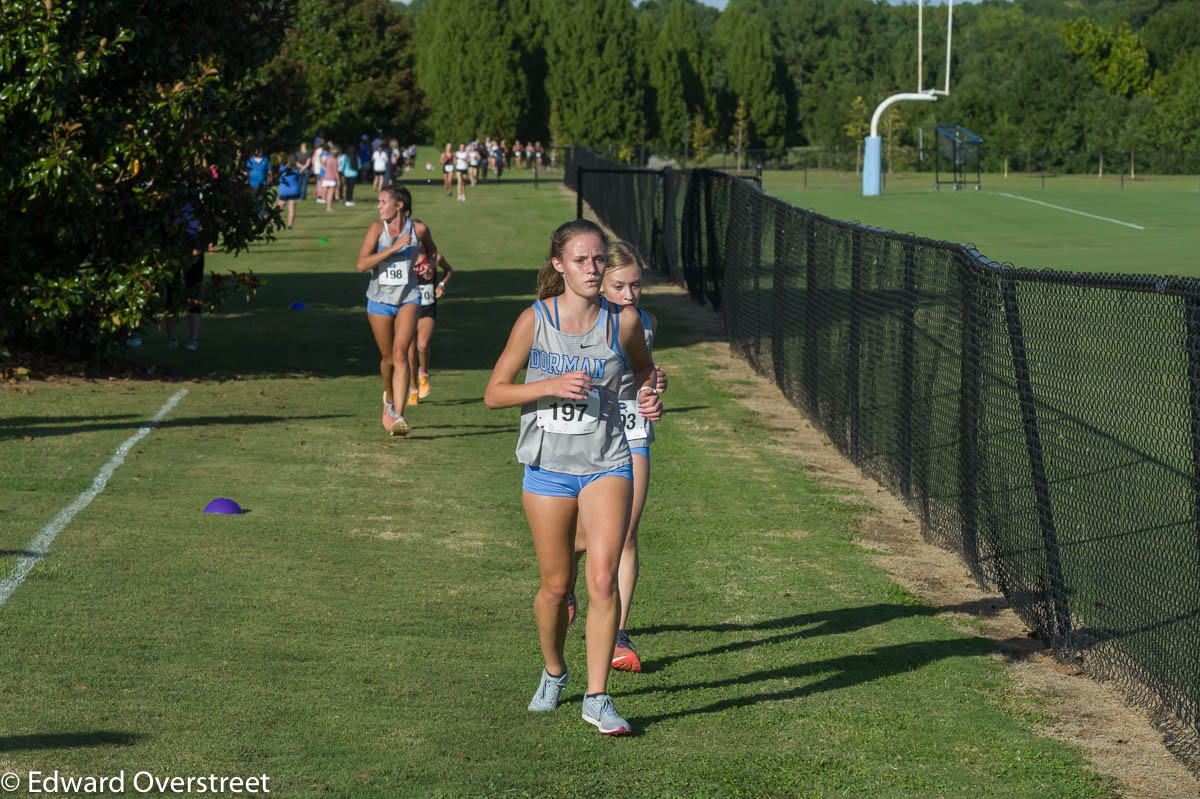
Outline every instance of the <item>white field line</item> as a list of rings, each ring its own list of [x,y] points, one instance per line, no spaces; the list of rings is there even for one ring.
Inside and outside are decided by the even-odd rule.
[[[1079,215],[1124,226],[1140,230],[1145,230],[1143,226],[1097,215],[1078,210],[1056,205],[1034,199],[1011,194],[1003,192],[994,192],[998,195],[1033,203],[1054,209]]]
[[[76,514],[82,510],[105,489],[107,482],[118,466],[122,464],[129,451],[143,438],[150,433],[173,407],[188,393],[187,389],[181,389],[168,399],[152,418],[149,424],[139,428],[138,432],[120,445],[112,457],[101,469],[89,487],[42,529],[29,545],[26,553],[20,560],[9,576],[0,581],[0,606],[2,606],[30,572],[37,562],[45,557],[57,534],[66,527]]]

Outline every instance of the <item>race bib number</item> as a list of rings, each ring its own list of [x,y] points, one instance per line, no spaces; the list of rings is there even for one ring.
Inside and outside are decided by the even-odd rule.
[[[420,300],[420,306],[426,306],[433,305],[436,301],[434,284],[429,283],[425,284],[419,284]]]
[[[581,400],[552,397],[544,397],[538,400],[536,416],[536,424],[547,432],[575,435],[587,434],[596,430],[599,423],[599,396],[595,391],[589,391],[586,399]]]
[[[405,260],[401,261],[397,261],[386,264],[379,274],[379,284],[385,286],[404,286],[408,284],[411,264],[411,260]]]
[[[623,400],[619,402],[622,424],[627,440],[631,441],[644,439],[648,438],[650,421],[638,411],[637,400]]]

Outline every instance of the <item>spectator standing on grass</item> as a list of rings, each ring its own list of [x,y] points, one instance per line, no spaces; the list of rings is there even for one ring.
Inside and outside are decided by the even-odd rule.
[[[288,155],[285,163],[278,168],[278,208],[283,209],[286,204],[287,214],[286,230],[291,230],[294,224],[296,204],[300,196],[300,172],[297,168],[295,155]]]
[[[483,401],[489,409],[520,407],[521,413],[516,459],[525,465],[522,497],[542,580],[533,605],[545,668],[528,710],[549,712],[556,707],[569,677],[563,651],[568,621],[567,599],[573,572],[576,522],[588,529],[589,549],[585,570],[590,602],[586,626],[587,683],[581,717],[609,736],[630,733],[630,724],[618,714],[606,690],[620,610],[618,568],[633,496],[632,463],[618,404],[618,391],[627,364],[637,381],[638,413],[653,421],[661,417],[661,400],[654,388],[657,376],[645,347],[641,321],[635,309],[616,307],[600,294],[606,260],[606,236],[598,226],[584,219],[562,224],[552,235],[549,256],[538,278],[538,300],[519,316],[487,384]],[[525,383],[515,383],[521,370],[525,370]]]
[[[377,193],[383,189],[388,166],[388,157],[383,145],[382,141],[374,150],[371,156],[371,164],[374,175],[373,186]]]
[[[188,309],[189,338],[185,345],[188,350],[195,351],[199,346],[198,336],[201,308],[201,293],[203,284],[205,261],[205,245],[202,239],[203,230],[199,216],[199,206],[204,200],[204,191],[202,187],[195,193],[196,203],[185,202],[181,208],[178,221],[192,249],[179,272],[167,281],[165,288],[167,311],[164,317],[164,324],[168,349],[176,349],[179,345],[176,335],[177,323],[177,306],[185,302]],[[202,170],[202,180],[206,180],[207,173],[215,176],[215,170]]]
[[[355,185],[358,177],[358,167],[356,155],[352,151],[341,153],[338,158],[340,173],[343,179],[342,183],[344,190],[345,206],[351,207],[355,205],[353,197]]]
[[[312,157],[312,174],[314,182],[314,194],[316,203],[325,203],[324,192],[325,188],[323,184],[324,174],[324,160],[325,150],[322,140],[319,136],[314,139],[314,145]]]
[[[312,171],[312,158],[305,141],[299,145],[299,150],[294,154],[296,165],[300,175],[299,194],[298,200],[303,202],[307,197],[307,187]]]
[[[326,206],[326,213],[331,212],[334,204],[339,186],[340,175],[337,166],[337,158],[330,144],[330,148],[324,151],[322,157],[322,171],[321,184],[324,190],[324,199]]]
[[[372,152],[367,134],[361,134],[358,151],[358,166],[360,170],[359,183],[365,183],[368,171],[370,171],[372,166],[371,158]]]
[[[269,180],[270,166],[269,160],[263,156],[261,148],[256,146],[245,165],[249,184],[251,188],[255,190],[267,184]]]

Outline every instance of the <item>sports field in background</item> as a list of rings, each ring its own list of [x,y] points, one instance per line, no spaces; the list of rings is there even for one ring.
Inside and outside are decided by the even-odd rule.
[[[763,172],[764,191],[792,204],[839,219],[851,220],[877,227],[975,246],[987,258],[1019,267],[1097,273],[1146,274],[1200,277],[1200,176],[1147,176],[1136,180],[1078,175],[1046,177],[1044,190],[1040,174],[983,174],[979,192],[972,186],[955,192],[947,185],[934,192],[932,172],[885,175],[881,196],[862,197],[860,176],[853,173],[814,169]]]
[[[642,576],[629,629],[647,670],[641,675],[615,673],[609,687],[636,734],[608,740],[578,718],[584,680],[582,624],[571,627],[566,650],[572,679],[558,711],[535,715],[524,710],[541,669],[531,607],[538,574],[520,502],[516,411],[486,411],[480,397],[515,315],[529,303],[551,230],[574,214],[573,197],[554,184],[509,183],[475,188],[463,205],[433,186],[413,185],[416,210],[456,269],[434,339],[433,395],[409,414],[415,430],[407,439],[390,439],[380,427],[378,358],[364,318],[364,281],[352,264],[375,207],[372,192],[360,190],[355,209],[303,205],[294,231],[237,258],[210,255],[208,269],[249,268],[268,281],[255,299],[202,320],[200,351],[168,350],[159,330],[132,357],[133,378],[7,385],[0,394],[0,577],[11,571],[36,535],[90,486],[117,449],[182,388],[188,392],[153,431],[137,442],[99,495],[60,532],[48,555],[0,608],[0,772],[165,776],[268,776],[273,797],[665,796],[1096,797],[1116,794],[1070,747],[1033,731],[1044,716],[1037,699],[1015,692],[988,643],[952,628],[930,607],[893,584],[854,542],[860,499],[822,486],[799,459],[772,446],[774,434],[736,401],[747,389],[702,358],[725,344],[697,336],[650,293],[643,304],[661,316],[657,356],[672,380],[653,453],[651,494],[642,525]],[[951,213],[999,201],[970,193],[942,197],[918,218],[944,225]],[[866,205],[850,191],[788,193],[825,213]],[[249,510],[243,517],[204,515],[204,504],[225,495]],[[903,219],[905,195],[895,185],[875,206]],[[977,241],[985,252],[1018,260],[1015,245]]]

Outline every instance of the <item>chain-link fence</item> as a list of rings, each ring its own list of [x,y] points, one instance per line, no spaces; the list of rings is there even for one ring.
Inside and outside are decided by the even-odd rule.
[[[980,151],[983,172],[992,174],[1089,175],[1114,179],[1172,175],[1200,175],[1200,150],[1134,150],[1114,148],[1075,150],[1060,150],[1044,148],[1003,148],[985,139]],[[813,148],[722,150],[698,153],[691,149],[631,148],[625,150],[639,166],[651,166],[667,162],[678,168],[711,168],[727,172],[752,172],[756,167],[767,170],[823,170],[855,172],[861,169],[862,150],[851,147],[837,150]],[[893,172],[932,172],[935,167],[934,137],[931,130],[925,137],[924,146],[897,145],[888,149],[885,138],[883,150],[883,168]],[[618,151],[599,150],[602,155],[616,159]]]
[[[969,247],[842,222],[788,205],[741,179],[710,170],[620,173],[616,165],[578,147],[567,156],[566,181],[574,187],[583,174],[582,197],[601,221],[648,253],[656,266],[722,313],[732,348],[782,389],[860,468],[902,498],[920,518],[926,538],[959,552],[981,582],[1001,590],[1022,619],[1051,645],[1058,658],[1120,685],[1129,697],[1150,709],[1174,753],[1200,772],[1200,281],[1179,278],[1072,274],[1012,268],[989,261]]]

